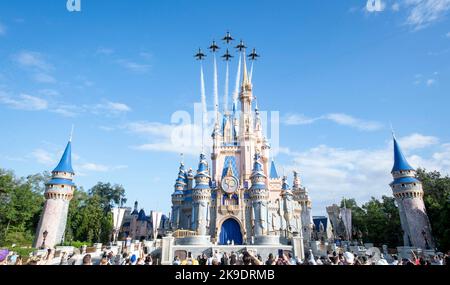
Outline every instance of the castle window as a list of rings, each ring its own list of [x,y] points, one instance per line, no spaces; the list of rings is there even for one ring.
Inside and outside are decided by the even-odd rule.
[[[64,185],[61,185],[62,188],[64,188]]]
[[[402,184],[402,187],[405,187],[405,184]]]

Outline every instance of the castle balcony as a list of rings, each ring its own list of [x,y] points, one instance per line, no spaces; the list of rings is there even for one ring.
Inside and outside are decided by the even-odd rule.
[[[187,230],[176,230],[173,234],[172,236],[176,238],[182,238],[195,236],[197,233],[195,231]]]
[[[241,210],[240,205],[220,205],[218,208],[219,213],[223,215],[231,214],[236,215],[238,215],[239,214]]]

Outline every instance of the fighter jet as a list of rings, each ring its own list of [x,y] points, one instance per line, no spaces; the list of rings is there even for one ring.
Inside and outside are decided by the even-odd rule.
[[[211,45],[208,49],[210,49],[213,53],[216,52],[217,49],[220,49],[219,45],[218,47],[215,41],[213,41]]]
[[[207,56],[202,52],[200,48],[199,47],[198,53],[193,56],[198,60],[203,60],[204,56],[205,57]]]
[[[241,51],[246,48],[246,47],[243,42],[242,39],[240,42],[235,48],[239,50],[240,51]]]
[[[229,32],[227,32],[226,35],[222,40],[226,42],[227,44],[234,40],[231,36]]]
[[[225,61],[229,61],[233,56],[229,54],[229,50],[227,48],[226,53],[221,57],[224,58]]]
[[[248,55],[248,57],[252,60],[257,60],[255,59],[261,56],[257,54],[255,49],[253,49],[251,54]]]

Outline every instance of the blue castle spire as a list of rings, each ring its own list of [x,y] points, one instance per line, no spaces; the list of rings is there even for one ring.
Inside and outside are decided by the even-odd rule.
[[[290,187],[287,181],[287,176],[283,176],[282,189],[283,190],[285,191],[290,190]]]
[[[71,141],[70,139],[61,158],[59,163],[53,171],[54,172],[65,172],[74,174],[71,161]]]
[[[209,182],[210,177],[209,173],[208,162],[206,161],[206,157],[204,153],[200,153],[200,160],[196,176],[195,175],[196,184],[195,189],[209,189],[210,187],[210,180]]]
[[[394,172],[402,170],[404,171],[407,170],[414,170],[414,169],[407,161],[395,137],[396,136],[393,136],[394,148],[394,164],[391,173]]]
[[[274,160],[271,161],[270,177],[272,179],[278,179],[279,177],[276,167]]]

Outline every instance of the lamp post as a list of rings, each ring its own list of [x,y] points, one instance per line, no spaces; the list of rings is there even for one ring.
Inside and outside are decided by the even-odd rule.
[[[43,249],[45,249],[45,244],[46,238],[48,234],[48,232],[46,229],[43,233],[43,241],[41,247]]]

